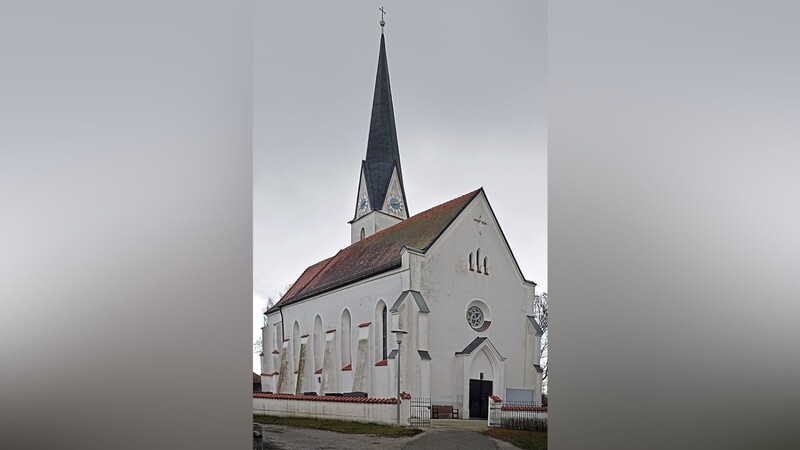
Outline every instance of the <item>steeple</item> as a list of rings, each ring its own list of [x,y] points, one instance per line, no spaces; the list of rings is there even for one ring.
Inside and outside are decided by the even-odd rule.
[[[402,187],[402,173],[390,84],[385,44],[385,37],[381,33],[380,49],[370,125],[365,164],[368,172],[368,192],[372,210],[380,210],[384,202],[386,193],[394,166],[396,168],[399,181]]]
[[[365,235],[371,234],[409,217],[406,203],[391,91],[385,41],[383,30],[385,22],[381,19],[381,32],[379,56],[368,138],[366,157],[362,162],[361,175],[354,219],[351,223],[354,229],[354,242],[356,239],[355,222],[362,223],[362,218],[377,212],[387,216],[377,221],[373,218],[372,225],[365,228]]]

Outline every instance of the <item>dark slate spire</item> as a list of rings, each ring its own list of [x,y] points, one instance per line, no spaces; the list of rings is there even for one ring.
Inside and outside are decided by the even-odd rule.
[[[367,169],[366,174],[366,181],[371,209],[378,210],[382,208],[392,173],[393,167],[397,168],[399,180],[402,189],[403,183],[398,144],[397,139],[385,45],[385,39],[382,32],[380,43],[380,49],[373,103],[365,164]]]

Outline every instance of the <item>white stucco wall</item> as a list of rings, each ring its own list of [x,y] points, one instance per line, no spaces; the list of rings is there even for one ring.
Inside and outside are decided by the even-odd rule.
[[[356,369],[359,325],[367,322],[371,323],[368,344],[366,365],[369,371],[370,386],[369,395],[375,397],[390,396],[389,385],[386,375],[377,377],[373,376],[376,372],[383,374],[387,372],[387,367],[374,367],[379,360],[375,358],[377,347],[382,343],[374,337],[376,304],[382,300],[389,308],[401,293],[403,268],[375,276],[370,279],[349,285],[345,288],[322,294],[309,300],[304,300],[282,308],[283,319],[289,329],[296,320],[300,327],[300,334],[313,333],[315,316],[320,315],[322,322],[322,329],[326,331],[336,329],[336,339],[339,344],[334,346],[336,350],[335,360],[340,371],[336,386],[330,388],[327,392],[351,392],[356,381],[353,377]],[[342,312],[347,307],[351,318],[351,371],[341,371],[341,324]],[[306,386],[311,391],[320,392],[320,375],[315,375]],[[268,315],[268,325],[280,327],[281,315],[277,312]],[[313,358],[316,350],[311,339],[307,358]],[[394,341],[390,334],[389,339],[391,350]]]
[[[505,359],[503,380],[490,371],[490,365],[476,366],[469,378],[484,370],[484,379],[493,381],[493,390],[503,396],[505,387],[533,389],[537,381],[531,377],[526,378],[525,364],[527,315],[531,314],[534,295],[534,286],[524,283],[483,194],[479,194],[461,214],[428,252],[420,267],[420,290],[431,308],[429,333],[430,351],[432,358],[431,390],[434,403],[460,405],[468,416],[468,398],[464,398],[465,387],[453,382],[455,372],[471,371],[473,367],[459,367],[453,355],[461,351],[477,337],[487,337]],[[491,316],[491,325],[485,331],[475,331],[466,321],[467,306],[474,300],[480,300],[488,309],[485,315]],[[488,257],[489,275],[469,270],[469,253],[477,254],[479,248],[482,259]],[[479,218],[486,226],[474,221]]]
[[[312,334],[306,345],[307,367],[317,368],[315,352],[321,352],[313,339],[315,317],[320,316],[323,333],[335,329],[329,365],[340,372],[327,379],[326,392],[350,392],[356,384],[373,397],[391,397],[396,393],[396,361],[390,357],[386,366],[374,366],[380,359],[381,343],[376,305],[381,301],[390,309],[403,291],[414,290],[421,293],[431,312],[423,313],[409,295],[398,311],[389,312],[389,329],[402,328],[409,332],[404,341],[401,362],[401,388],[414,396],[431,397],[434,404],[449,404],[461,408],[463,417],[468,418],[469,378],[477,379],[482,371],[485,380],[492,380],[494,393],[503,397],[506,388],[533,389],[540,401],[541,375],[531,369],[531,362],[538,362],[538,337],[531,335],[527,316],[531,314],[535,287],[524,281],[503,238],[482,192],[467,206],[425,255],[414,249],[403,250],[402,267],[282,308],[282,317],[278,312],[270,313],[265,331],[265,356],[279,346],[280,327],[283,320],[285,336],[292,338],[294,322],[299,323],[299,335]],[[367,344],[365,366],[367,380],[356,378],[359,325],[370,322],[366,336]],[[481,305],[492,325],[482,331],[475,331],[466,321],[467,306],[476,303]],[[352,370],[343,371],[342,341],[344,334],[341,328],[342,314],[346,307],[350,315],[350,350]],[[477,249],[489,262],[489,274],[469,270],[469,253],[477,254]],[[478,348],[472,355],[455,356],[477,337],[486,337],[491,343],[491,349]],[[320,392],[322,375],[307,372],[302,390]],[[263,373],[273,373],[278,370],[279,357],[264,358]],[[263,390],[277,386],[277,376],[262,377]],[[389,353],[398,346],[390,333],[388,341]],[[292,378],[285,392],[295,392],[296,378]],[[288,345],[290,360],[296,367],[293,345]],[[428,351],[431,360],[424,360],[418,350]]]

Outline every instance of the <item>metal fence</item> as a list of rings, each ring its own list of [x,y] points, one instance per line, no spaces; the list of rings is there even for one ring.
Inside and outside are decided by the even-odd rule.
[[[409,424],[413,427],[427,427],[431,426],[431,398],[422,398],[414,397],[410,399],[410,413]]]
[[[489,427],[497,427],[537,431],[547,431],[547,409],[535,402],[495,402],[490,402],[489,423]]]

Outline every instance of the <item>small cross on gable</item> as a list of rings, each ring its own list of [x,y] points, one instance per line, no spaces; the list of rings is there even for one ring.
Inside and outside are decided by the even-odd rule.
[[[474,219],[473,219],[477,224],[478,230],[478,234],[482,234],[483,227],[484,228],[487,224],[486,222],[482,220],[482,216],[480,214],[479,217]]]

